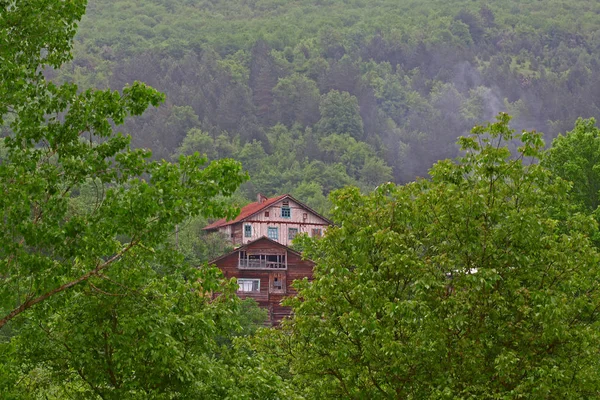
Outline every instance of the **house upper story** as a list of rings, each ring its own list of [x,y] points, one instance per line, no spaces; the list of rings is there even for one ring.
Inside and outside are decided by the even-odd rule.
[[[231,241],[234,246],[245,245],[262,237],[266,237],[285,246],[289,246],[296,235],[304,233],[312,237],[321,237],[327,228],[332,222],[320,215],[309,207],[287,194],[271,198],[259,194],[256,202],[249,204],[242,208],[238,217],[233,220],[220,219],[205,227],[205,231],[216,231],[224,233]]]

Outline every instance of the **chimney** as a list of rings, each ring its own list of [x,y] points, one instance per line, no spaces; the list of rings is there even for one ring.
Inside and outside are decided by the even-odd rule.
[[[257,201],[260,205],[261,204],[267,200],[268,198],[260,193],[258,193],[257,196]]]

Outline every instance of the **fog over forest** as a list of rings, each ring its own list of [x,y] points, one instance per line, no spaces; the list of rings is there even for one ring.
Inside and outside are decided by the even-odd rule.
[[[455,140],[477,124],[490,120],[501,110],[513,115],[513,128],[543,131],[547,141],[571,129],[577,117],[598,117],[600,79],[598,20],[600,5],[593,1],[543,2],[506,0],[495,2],[451,1],[332,0],[324,1],[135,1],[91,0],[76,38],[73,62],[52,78],[73,80],[83,86],[119,88],[138,79],[166,93],[168,99],[163,106],[127,123],[125,131],[133,135],[135,146],[151,148],[155,157],[169,159],[180,153],[202,152],[212,159],[231,156],[241,161],[252,176],[239,195],[252,200],[258,191],[270,195],[289,192],[305,199],[320,211],[326,211],[324,198],[330,191],[352,183],[368,190],[385,181],[404,183],[424,175],[436,160],[458,156]]]

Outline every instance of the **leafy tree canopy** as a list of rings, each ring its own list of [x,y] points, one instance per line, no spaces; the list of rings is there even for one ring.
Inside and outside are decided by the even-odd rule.
[[[286,322],[282,331],[265,333],[258,347],[272,356],[272,366],[285,374],[307,398],[441,398],[595,398],[600,389],[597,358],[599,314],[600,257],[588,237],[598,229],[591,217],[574,212],[568,195],[569,183],[555,176],[535,161],[542,155],[543,142],[539,133],[526,132],[518,136],[508,127],[509,117],[502,113],[495,123],[473,128],[473,135],[459,140],[465,155],[456,162],[442,160],[431,169],[431,180],[420,180],[403,186],[383,185],[367,196],[352,187],[334,193],[332,215],[336,224],[320,242],[304,238],[305,254],[316,261],[316,280],[299,282],[300,296],[288,302],[294,307],[295,319]],[[514,140],[522,141],[517,154],[513,158],[506,144]]]
[[[190,218],[233,217],[239,210],[223,198],[231,195],[247,177],[238,162],[227,158],[209,163],[197,153],[179,157],[177,163],[150,160],[150,151],[130,148],[131,137],[113,131],[130,116],[140,116],[148,107],[160,105],[166,96],[138,81],[120,91],[88,89],[82,92],[75,84],[49,82],[43,73],[46,67],[57,67],[70,58],[71,36],[85,8],[85,1],[0,1],[0,121],[3,127],[0,167],[0,216],[3,227],[0,238],[0,393],[6,399],[59,398],[101,399],[244,398],[287,398],[275,376],[262,372],[246,350],[234,348],[234,335],[252,331],[263,314],[253,306],[243,306],[234,294],[236,283],[224,281],[217,268],[195,268],[168,242],[176,227]],[[169,122],[190,127],[196,122],[190,108],[179,107]],[[212,293],[222,294],[212,301]]]
[[[573,182],[574,200],[591,212],[597,209],[599,204],[600,176],[600,131],[595,125],[595,119],[578,119],[573,130],[560,135],[552,141],[552,145],[543,161],[545,166],[564,179]]]
[[[2,110],[15,116],[10,123],[10,133],[4,140],[7,154],[0,167],[0,184],[3,194],[0,205],[4,227],[0,239],[0,277],[0,328],[16,316],[42,301],[87,280],[113,265],[123,263],[130,253],[148,252],[164,241],[165,235],[187,216],[201,214],[205,216],[234,215],[236,209],[222,203],[214,196],[231,194],[245,178],[238,163],[225,159],[204,166],[206,160],[197,155],[180,158],[178,164],[149,161],[150,153],[144,149],[131,150],[129,137],[113,133],[113,125],[120,125],[128,115],[140,115],[149,105],[157,105],[164,100],[164,95],[138,82],[121,92],[89,89],[79,93],[76,85],[67,83],[59,86],[45,80],[40,71],[46,64],[57,65],[68,58],[68,47],[62,43],[74,34],[72,28],[85,2],[32,2],[3,6],[2,36],[9,38],[2,54],[10,62],[2,64],[2,91],[8,93],[3,99]],[[87,184],[95,185],[95,196],[84,208],[72,208],[72,197]],[[38,32],[39,18],[48,17],[47,31]],[[31,47],[23,50],[22,42]]]

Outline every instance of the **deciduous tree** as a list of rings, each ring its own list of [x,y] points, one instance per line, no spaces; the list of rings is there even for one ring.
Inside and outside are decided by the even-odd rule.
[[[574,399],[597,397],[600,390],[598,368],[600,288],[599,256],[589,238],[598,228],[590,217],[574,213],[568,193],[569,184],[534,162],[544,147],[539,133],[525,132],[518,138],[508,126],[509,116],[501,114],[496,123],[474,128],[473,135],[459,140],[465,155],[457,162],[441,161],[430,170],[431,180],[422,180],[403,186],[383,185],[370,195],[361,195],[357,189],[348,188],[334,194],[332,213],[336,226],[329,229],[323,240],[305,243],[306,255],[317,262],[314,281],[299,284],[299,296],[291,301],[295,315],[280,332],[268,333],[277,345],[265,339],[267,351],[274,355],[273,366],[286,373],[307,398],[439,398],[541,398]],[[520,139],[523,144],[514,158],[504,143]]]
[[[4,140],[6,154],[0,165],[0,213],[4,228],[0,234],[0,328],[17,316],[53,296],[81,284],[111,268],[121,268],[128,253],[153,252],[178,223],[189,215],[232,216],[236,210],[215,199],[217,195],[230,195],[245,178],[240,165],[232,160],[223,160],[205,165],[206,160],[197,155],[180,158],[177,164],[148,161],[149,151],[129,148],[130,138],[113,132],[113,126],[122,124],[127,115],[140,115],[149,105],[157,106],[165,97],[155,90],[137,82],[120,92],[90,89],[80,93],[74,84],[57,85],[44,79],[42,71],[46,66],[58,67],[70,57],[70,43],[76,23],[85,9],[85,1],[32,1],[2,3],[0,34],[2,62],[0,66],[0,123],[11,113],[10,133]],[[82,187],[91,183],[95,188],[95,196],[86,207],[73,208],[73,199]]]
[[[552,145],[543,161],[543,165],[564,179],[573,182],[573,199],[590,212],[596,210],[599,204],[600,176],[600,131],[595,125],[595,119],[578,119],[573,130],[557,137],[553,140]]]
[[[0,3],[0,124],[8,123],[0,161],[0,217],[3,227],[0,236],[0,394],[6,399],[59,398],[112,399],[232,398],[287,398],[294,395],[280,391],[279,378],[263,369],[243,348],[233,348],[233,337],[253,325],[259,315],[252,307],[244,307],[235,295],[236,283],[224,281],[216,268],[191,266],[168,243],[176,225],[190,217],[233,217],[238,210],[224,201],[223,196],[230,196],[246,178],[240,164],[227,158],[209,164],[199,155],[180,156],[177,163],[150,161],[150,151],[130,148],[130,137],[113,132],[128,116],[141,114],[146,108],[160,104],[165,96],[137,81],[120,92],[108,90],[79,90],[76,85],[47,82],[42,73],[46,66],[58,67],[70,57],[70,45],[76,23],[85,9],[85,1],[24,0]]]

